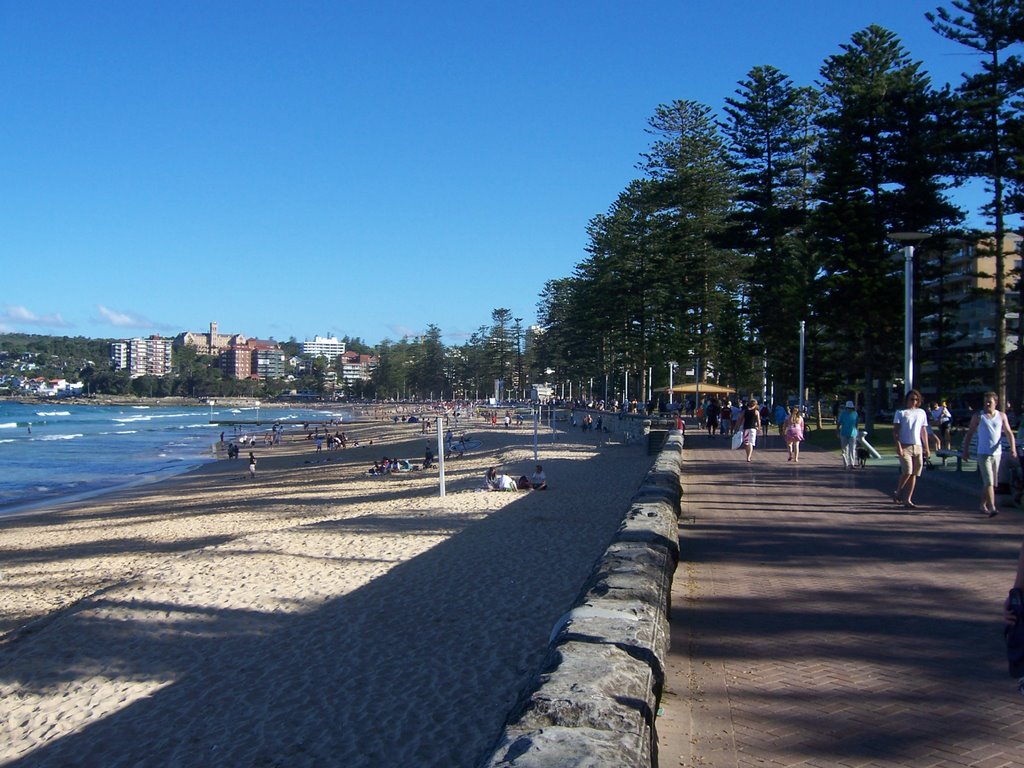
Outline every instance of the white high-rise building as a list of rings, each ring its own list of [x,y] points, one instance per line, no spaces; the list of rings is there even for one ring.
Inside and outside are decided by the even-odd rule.
[[[333,337],[326,337],[317,336],[311,341],[307,340],[302,343],[302,354],[307,356],[314,357],[322,356],[332,359],[345,353],[346,350],[345,343]]]
[[[145,375],[164,376],[172,371],[172,340],[154,336],[147,338],[136,338],[115,342],[111,346],[111,360],[115,370],[128,370],[131,378],[137,378]]]

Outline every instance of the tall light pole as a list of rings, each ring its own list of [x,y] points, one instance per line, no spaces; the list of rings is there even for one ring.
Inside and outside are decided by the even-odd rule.
[[[699,354],[695,358],[695,366],[694,370],[695,380],[695,396],[694,398],[695,410],[701,406],[700,379],[700,366],[701,360]]]
[[[669,371],[669,384],[670,406],[671,411],[671,406],[674,402],[674,393],[673,389],[674,381],[674,371],[677,365],[677,361],[668,361]]]
[[[906,232],[889,232],[889,237],[903,244],[905,290],[904,295],[904,394],[914,388],[913,375],[914,362],[913,335],[913,266],[914,244],[931,236],[926,233],[910,231]]]
[[[516,333],[517,378],[516,386],[517,388],[517,400],[521,397],[523,390],[523,376],[521,346],[521,326],[522,318],[514,318]]]
[[[805,321],[800,321],[799,342],[799,387],[798,400],[801,417],[803,416],[804,400],[804,385],[805,353]]]

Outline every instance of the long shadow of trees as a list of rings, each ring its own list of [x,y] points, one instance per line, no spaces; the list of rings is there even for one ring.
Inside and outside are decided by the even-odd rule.
[[[0,648],[0,686],[18,697],[76,697],[97,677],[150,685],[147,695],[124,704],[98,699],[65,716],[89,716],[80,727],[11,759],[18,743],[5,750],[10,765],[366,765],[472,766],[491,745],[517,695],[543,657],[551,625],[569,606],[614,532],[648,463],[609,454],[584,462],[545,460],[550,478],[581,471],[592,477],[591,502],[581,507],[556,490],[522,495],[506,506],[485,516],[447,511],[442,499],[396,512],[319,520],[289,530],[297,537],[316,536],[326,554],[290,553],[289,557],[322,558],[324,570],[365,563],[342,553],[352,535],[435,536],[443,540],[415,557],[394,565],[361,587],[314,604],[295,605],[283,600],[279,611],[208,607],[191,601],[186,591],[172,600],[151,600],[139,578],[84,600],[30,636]],[[230,555],[254,563],[274,554],[256,535],[230,542]],[[65,554],[43,546],[20,557],[59,558]],[[208,555],[217,555],[219,541],[196,542]],[[7,722],[8,738],[17,739],[18,723]],[[402,491],[390,485],[381,491],[402,500]],[[121,541],[122,547],[145,547],[145,542]]]
[[[896,475],[879,469],[850,478],[838,468],[816,464],[799,468],[767,459],[753,468],[723,461],[718,451],[702,451],[688,469],[686,500],[693,518],[681,529],[682,559],[693,564],[699,579],[715,570],[716,590],[702,589],[699,598],[675,614],[674,639],[691,638],[705,663],[721,665],[729,685],[730,706],[740,739],[766,733],[786,759],[819,759],[825,764],[855,757],[897,765],[919,765],[934,750],[964,753],[985,744],[1002,744],[1011,752],[1020,748],[1015,732],[1022,722],[1014,684],[1006,676],[1000,605],[1012,577],[1020,532],[1015,520],[979,521],[972,515],[977,491],[969,482],[955,487],[923,477],[916,499],[923,513],[911,515],[890,502]]]

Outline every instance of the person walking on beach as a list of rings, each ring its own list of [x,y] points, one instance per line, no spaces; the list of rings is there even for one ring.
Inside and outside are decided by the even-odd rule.
[[[742,430],[744,448],[747,462],[751,462],[753,451],[756,445],[757,435],[761,427],[761,418],[757,400],[752,399],[740,413],[738,418],[734,423],[734,428]]]
[[[256,470],[257,460],[253,452],[251,450],[249,453],[249,469],[250,479],[254,479],[256,475]]]
[[[853,401],[847,401],[844,408],[837,417],[837,430],[842,450],[842,458],[845,469],[852,470],[856,465],[856,448],[859,417]]]
[[[911,390],[907,393],[905,402],[906,408],[896,412],[893,424],[894,440],[901,467],[901,476],[893,497],[894,503],[901,504],[908,509],[917,508],[912,499],[918,477],[922,474],[923,463],[930,455],[927,432],[927,415],[921,407],[922,395],[916,390]]]
[[[804,420],[802,415],[798,406],[791,406],[789,415],[784,421],[782,429],[784,440],[787,446],[788,452],[788,457],[787,461],[793,461],[799,464],[799,447],[804,438]]]
[[[983,397],[983,409],[974,415],[964,436],[962,446],[962,458],[968,458],[971,439],[977,433],[977,460],[982,482],[982,490],[980,511],[982,516],[988,518],[994,517],[998,512],[995,503],[995,486],[998,480],[999,464],[1002,452],[1002,439],[1004,434],[1008,441],[1011,456],[1016,456],[1015,439],[1006,415],[997,409],[998,397],[994,392],[986,392]]]

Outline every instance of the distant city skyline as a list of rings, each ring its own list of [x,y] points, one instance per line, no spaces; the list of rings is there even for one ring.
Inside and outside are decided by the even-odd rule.
[[[692,98],[718,111],[753,66],[773,64],[799,85],[814,84],[822,62],[872,22],[891,29],[939,86],[977,68],[977,57],[932,31],[923,14],[950,3],[818,0],[701,2],[466,4],[449,0],[427,5],[396,3],[135,3],[119,0],[98,4],[4,3],[1,93],[9,106],[0,153],[8,193],[0,212],[0,331],[110,338],[199,331],[215,319],[223,330],[280,341],[324,335],[358,337],[370,345],[439,327],[447,344],[460,344],[504,307],[531,326],[546,281],[569,276],[586,255],[586,228],[640,172],[635,166],[651,140],[644,127],[658,104]],[[983,194],[976,185],[952,195],[978,227]]]

